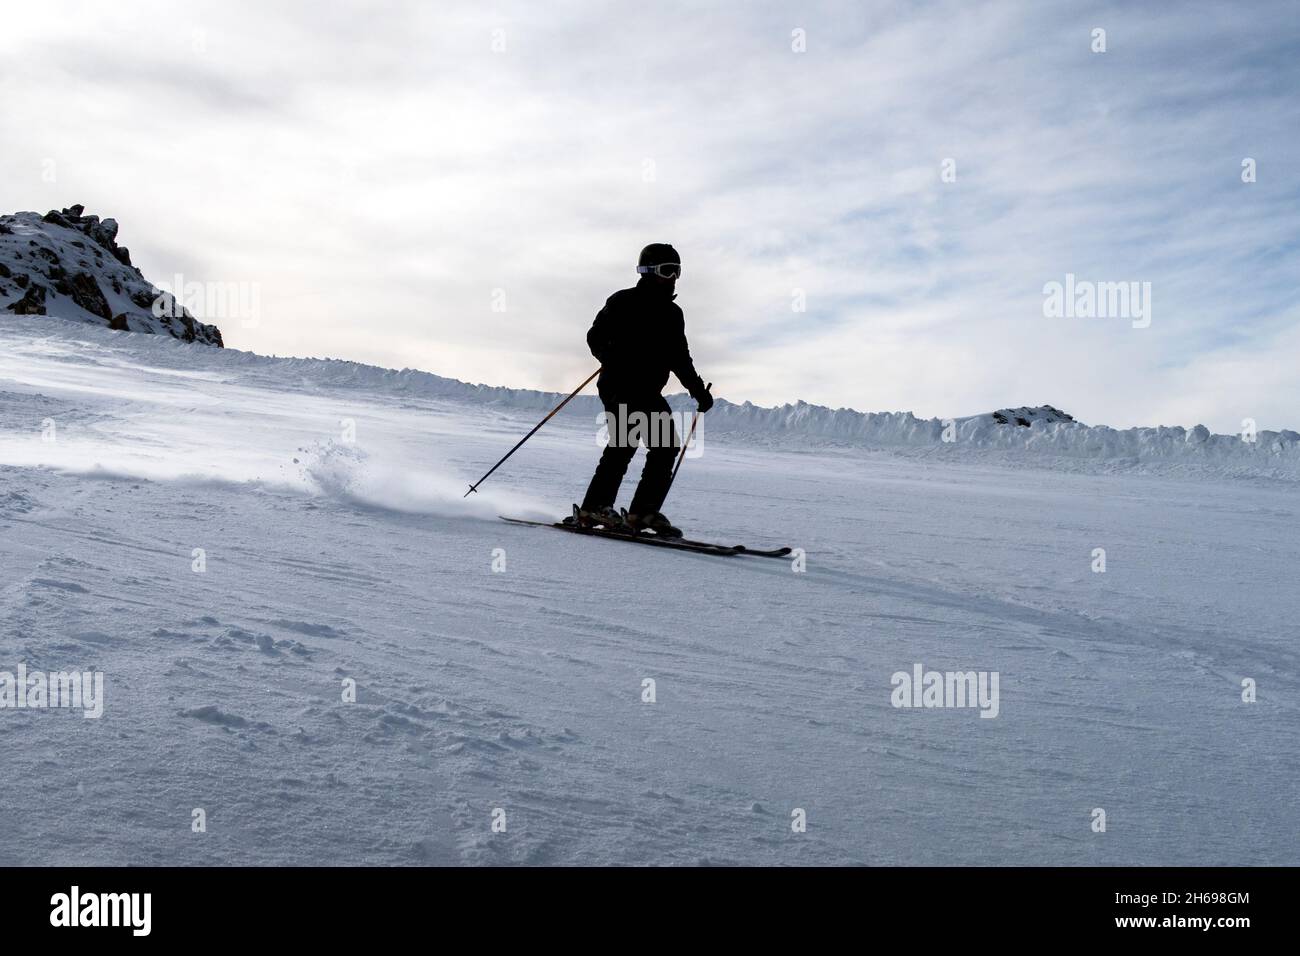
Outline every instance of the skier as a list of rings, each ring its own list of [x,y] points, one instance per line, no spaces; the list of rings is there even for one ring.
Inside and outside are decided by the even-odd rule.
[[[611,294],[586,336],[589,348],[603,366],[597,385],[601,401],[610,417],[609,440],[575,518],[579,525],[618,531],[649,531],[661,537],[681,537],[681,532],[659,511],[670,486],[672,467],[680,444],[667,402],[661,394],[671,371],[697,402],[700,413],[709,411],[714,400],[693,364],[685,334],[683,312],[675,302],[675,283],[681,272],[680,256],[670,244],[652,243],[641,251],[638,268],[641,277],[634,287]],[[619,487],[641,439],[648,447],[643,473],[628,511],[621,515],[614,507]],[[617,426],[640,412],[650,422],[664,425],[643,429],[641,434]]]

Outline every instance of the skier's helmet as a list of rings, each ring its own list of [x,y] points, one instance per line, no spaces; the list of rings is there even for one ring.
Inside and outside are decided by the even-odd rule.
[[[651,243],[641,250],[638,265],[638,271],[651,271],[647,267],[653,267],[658,265],[671,263],[680,264],[681,260],[679,254],[669,243]]]

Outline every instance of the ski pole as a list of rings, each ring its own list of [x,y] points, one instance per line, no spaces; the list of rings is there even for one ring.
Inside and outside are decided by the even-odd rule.
[[[693,436],[700,413],[697,408],[692,420],[691,425],[679,456],[671,474],[668,488],[670,490],[679,469],[685,456],[687,448]],[[712,384],[711,382],[706,385],[706,391],[711,391]]]
[[[602,369],[598,367],[583,383],[553,409],[483,476],[478,481],[471,485],[463,497],[468,497],[469,494],[477,491],[477,487],[484,481],[534,434],[597,376]]]

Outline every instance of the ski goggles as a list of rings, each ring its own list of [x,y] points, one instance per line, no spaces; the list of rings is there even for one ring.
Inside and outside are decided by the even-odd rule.
[[[638,266],[637,273],[646,274],[652,273],[662,278],[678,278],[681,274],[681,263],[661,263],[653,265]]]

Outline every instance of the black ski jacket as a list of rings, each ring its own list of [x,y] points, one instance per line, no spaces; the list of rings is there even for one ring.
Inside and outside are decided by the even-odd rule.
[[[697,402],[706,392],[704,383],[693,365],[684,329],[684,316],[680,307],[673,302],[675,295],[645,276],[632,288],[619,291],[610,296],[600,311],[587,335],[588,347],[603,366],[597,387],[603,396],[640,397],[660,394],[672,372]]]

